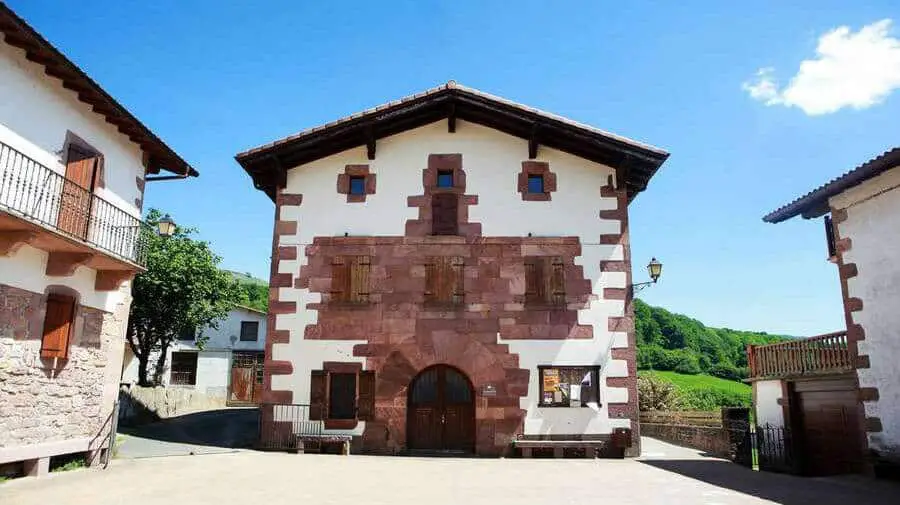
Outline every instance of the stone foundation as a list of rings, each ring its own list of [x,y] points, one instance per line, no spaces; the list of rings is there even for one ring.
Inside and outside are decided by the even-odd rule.
[[[114,314],[78,305],[67,360],[41,359],[40,353],[46,295],[31,292],[0,284],[0,463],[95,449],[101,445],[109,429],[114,397],[110,392],[115,390],[121,362],[125,320],[129,304],[124,302]]]

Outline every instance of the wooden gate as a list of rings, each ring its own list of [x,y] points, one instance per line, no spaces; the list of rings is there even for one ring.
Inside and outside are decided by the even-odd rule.
[[[861,472],[863,460],[862,441],[864,435],[861,430],[858,397],[855,381],[851,378],[846,379],[824,379],[805,381],[797,381],[792,384],[792,413],[798,447],[796,452],[801,455],[802,470],[804,474],[818,476]]]
[[[461,372],[449,366],[439,365],[423,370],[411,383],[409,390],[407,432],[409,449],[414,451],[455,452],[472,453],[475,448],[475,420],[474,393],[471,383]]]
[[[264,353],[257,351],[233,351],[228,400],[228,405],[258,404],[260,400],[263,387],[263,373]]]

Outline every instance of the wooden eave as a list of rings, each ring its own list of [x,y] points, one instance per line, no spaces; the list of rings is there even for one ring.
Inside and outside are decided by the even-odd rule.
[[[46,75],[61,80],[63,87],[76,93],[79,100],[91,106],[94,112],[104,117],[107,122],[115,126],[119,132],[126,136],[144,151],[146,162],[146,173],[153,174],[158,173],[162,170],[185,176],[196,176],[200,174],[169,147],[158,137],[71,61],[6,5],[0,1],[0,32],[7,44],[24,50],[27,59],[43,66]]]
[[[630,199],[646,188],[649,181],[669,155],[664,151],[616,136],[476,91],[449,83],[439,88],[340,120],[237,155],[236,159],[252,178],[255,186],[274,200],[276,187],[283,185],[286,178],[285,169],[301,165],[363,145],[368,145],[370,157],[377,156],[377,140],[442,120],[448,119],[448,131],[454,131],[458,119],[482,125],[529,141],[527,151],[523,148],[523,157],[535,158],[537,149],[544,146],[612,167],[624,178]]]

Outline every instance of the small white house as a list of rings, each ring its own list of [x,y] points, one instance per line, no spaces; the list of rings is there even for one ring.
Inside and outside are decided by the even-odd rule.
[[[266,326],[266,313],[248,307],[236,306],[225,318],[219,321],[217,328],[208,327],[194,334],[187,334],[174,345],[167,350],[166,369],[163,375],[163,386],[191,389],[204,394],[213,400],[220,400],[229,404],[258,403],[261,395]],[[138,361],[127,348],[123,376],[124,383],[136,383],[138,375]],[[201,336],[206,338],[202,345],[196,344]],[[151,357],[151,367],[157,358]]]

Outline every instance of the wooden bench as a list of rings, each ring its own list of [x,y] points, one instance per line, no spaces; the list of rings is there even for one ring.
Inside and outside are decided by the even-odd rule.
[[[513,442],[514,446],[522,450],[522,458],[531,458],[534,449],[552,449],[554,458],[560,458],[564,457],[564,452],[566,448],[571,448],[584,449],[585,454],[584,457],[588,459],[592,459],[596,457],[596,451],[607,447],[609,441],[601,440],[547,440],[525,439],[518,439]]]

